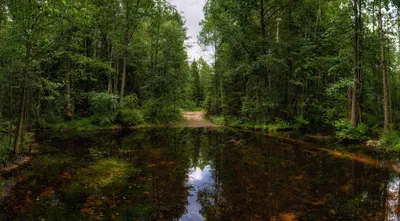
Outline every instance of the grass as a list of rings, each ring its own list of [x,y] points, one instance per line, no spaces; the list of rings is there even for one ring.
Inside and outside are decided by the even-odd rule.
[[[83,118],[74,120],[71,121],[54,124],[48,124],[43,127],[48,128],[53,130],[60,131],[74,130],[77,131],[91,131],[98,130],[111,129],[118,128],[121,126],[114,124],[103,124],[101,125],[95,124],[93,118]]]
[[[123,128],[121,125],[112,123],[107,124],[99,125],[93,122],[91,118],[83,118],[79,119],[73,120],[72,121],[54,124],[48,124],[42,127],[55,131],[88,131],[109,130],[115,130]],[[155,123],[143,122],[138,125],[132,126],[127,128],[144,128],[153,127],[158,125],[162,125],[162,123]]]
[[[212,122],[218,125],[223,125],[227,126],[243,128],[248,129],[255,129],[263,131],[274,132],[286,130],[291,130],[296,129],[288,123],[283,121],[278,120],[274,123],[266,124],[261,124],[243,120],[238,118],[229,117],[223,116],[214,116],[210,118]]]

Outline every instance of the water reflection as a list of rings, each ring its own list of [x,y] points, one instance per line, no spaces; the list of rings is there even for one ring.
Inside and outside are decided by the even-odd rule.
[[[192,186],[192,187],[189,192],[188,200],[189,204],[186,207],[187,213],[186,213],[179,219],[182,221],[202,221],[206,219],[201,215],[201,211],[202,207],[200,203],[198,201],[198,192],[200,189],[205,187],[208,183],[212,182],[210,171],[211,173],[211,168],[208,164],[204,169],[199,168],[199,167],[190,169],[189,178],[188,184]]]
[[[387,201],[387,220],[390,221],[396,221],[400,220],[398,214],[399,216],[399,206],[400,196],[399,198],[400,192],[400,179],[399,177],[395,177],[388,183],[387,192],[388,190],[387,196],[388,194]]]
[[[71,136],[48,134],[40,138],[41,152],[30,165],[18,174],[13,174],[18,186],[0,205],[0,220],[179,220],[183,221],[266,220],[399,220],[400,177],[379,164],[366,164],[355,158],[348,158],[302,145],[287,144],[255,134],[219,129],[161,129],[139,130],[128,133],[83,134]]]

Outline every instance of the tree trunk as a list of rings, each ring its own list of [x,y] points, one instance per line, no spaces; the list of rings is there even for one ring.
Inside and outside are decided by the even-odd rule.
[[[354,40],[353,44],[354,48],[354,67],[353,65],[354,82],[352,96],[351,120],[351,122],[353,126],[357,126],[358,121],[357,120],[357,88],[359,80],[358,78],[359,74],[359,33],[359,25],[360,27],[359,20],[359,13],[361,13],[358,9],[358,0],[353,0],[354,4],[353,8],[354,12]]]
[[[112,68],[113,48],[112,44],[110,43],[108,48],[107,46],[108,52],[108,60],[110,68]],[[112,73],[109,73],[108,76],[108,87],[107,89],[109,94],[112,94],[113,93],[112,84]],[[108,45],[108,41],[106,41],[107,43]]]
[[[387,71],[386,65],[385,48],[385,43],[383,27],[382,8],[382,0],[379,0],[379,28],[380,36],[381,56],[381,66],[383,81],[383,85],[384,105],[384,131],[386,132],[390,132],[391,128],[390,127],[390,120],[389,99],[389,89]]]
[[[71,62],[70,58],[67,58],[66,61],[66,107],[65,112],[66,120],[68,121],[72,119],[71,101],[70,98],[70,86],[71,68]]]
[[[26,91],[27,83],[28,79],[27,78],[28,66],[30,58],[31,48],[30,41],[31,40],[27,39],[26,44],[26,53],[25,60],[23,77],[22,82],[22,89],[20,101],[19,115],[18,119],[16,132],[14,140],[13,149],[13,154],[17,154],[19,150],[19,140],[22,132],[25,113],[26,107],[25,109],[26,101]]]
[[[128,34],[129,34],[127,30],[125,31],[124,44],[124,48],[123,61],[123,65],[122,76],[121,83],[120,100],[120,104],[122,107],[123,101],[124,93],[126,77],[126,73],[127,59],[128,41]]]
[[[3,106],[3,101],[4,91],[2,87],[0,87],[0,125],[2,121]]]
[[[266,49],[265,45],[266,41],[266,32],[265,15],[264,0],[260,0],[260,25],[262,41],[262,50],[264,55],[266,55]]]
[[[117,88],[118,90],[118,84],[119,70],[120,72],[119,67],[119,59],[116,59],[115,65],[116,67],[116,71],[114,75],[114,93],[116,96],[118,92]]]
[[[352,89],[350,88],[348,88],[347,93],[348,106],[347,108],[348,112],[347,116],[348,120],[351,120],[352,106]]]

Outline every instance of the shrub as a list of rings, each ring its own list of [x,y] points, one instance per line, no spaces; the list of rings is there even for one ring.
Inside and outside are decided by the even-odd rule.
[[[152,123],[166,123],[173,122],[179,120],[181,116],[180,111],[166,101],[154,100],[149,100],[144,104],[143,109],[143,111],[145,118],[146,121]]]
[[[293,127],[295,130],[299,130],[299,129],[307,127],[310,123],[309,121],[302,116],[298,116],[300,117],[296,117],[295,120]]]
[[[125,127],[134,126],[136,126],[144,122],[144,119],[141,112],[140,111],[136,109],[132,110],[133,109],[122,108],[118,113],[116,119],[116,123],[117,123]]]
[[[8,136],[1,136],[0,139],[0,163],[4,163],[8,161],[8,158],[10,151],[11,153],[13,140],[12,138],[10,143],[10,137]]]
[[[379,143],[383,146],[388,148],[389,149],[400,150],[400,133],[397,131],[393,131],[389,133],[383,133]]]
[[[138,108],[138,102],[139,100],[136,94],[133,94],[129,95],[125,97],[124,98],[124,102],[123,106],[130,109],[134,109]]]
[[[95,118],[94,123],[102,125],[103,124],[108,124],[112,122],[115,117],[115,111],[118,105],[118,97],[114,95],[106,93],[91,92],[88,94],[88,98],[91,112],[94,114]]]
[[[219,125],[225,125],[225,118],[222,116],[213,116],[215,117],[211,117],[211,121],[216,124]]]
[[[365,140],[367,137],[368,131],[368,127],[364,124],[360,124],[356,127],[353,126],[349,120],[345,119],[342,119],[335,122],[334,125],[336,129],[336,137],[340,140]]]

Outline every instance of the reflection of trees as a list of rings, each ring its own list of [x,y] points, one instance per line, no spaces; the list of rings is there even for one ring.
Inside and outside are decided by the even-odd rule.
[[[373,217],[379,219],[385,217],[388,184],[389,178],[389,172],[359,162],[334,157],[326,153],[307,149],[307,147],[292,145],[284,145],[261,137],[247,134],[241,135],[228,133],[223,135],[214,134],[210,139],[210,145],[214,150],[212,164],[214,181],[199,192],[199,200],[203,208],[203,215],[209,220],[262,220],[286,217],[297,217],[308,220],[329,219],[369,219]],[[240,136],[244,137],[239,145],[229,141],[234,137],[238,140]]]
[[[202,214],[209,220],[261,220],[290,218],[296,217],[302,220],[355,220],[359,219],[372,220],[382,220],[397,217],[399,200],[399,177],[387,171],[355,161],[340,158],[299,145],[282,144],[252,133],[239,133],[227,130],[200,129],[163,129],[141,130],[123,134],[117,133],[108,133],[69,138],[62,137],[55,138],[42,149],[44,155],[38,156],[29,169],[32,174],[26,176],[27,182],[18,184],[18,189],[15,193],[20,198],[13,196],[7,201],[10,214],[21,215],[20,209],[26,210],[26,214],[46,214],[46,220],[55,220],[56,215],[79,219],[83,217],[82,210],[88,214],[104,215],[104,219],[108,219],[117,213],[121,219],[158,220],[175,220],[185,213],[188,193],[187,176],[191,167],[204,168],[208,163],[212,167],[212,180],[198,192],[199,202],[202,206]],[[97,177],[106,178],[112,168],[106,165],[99,167],[99,162],[115,162],[115,169],[122,165],[121,176],[115,176],[104,186],[86,189],[78,185]],[[55,194],[47,200],[36,201],[37,196],[50,192],[44,190],[54,190]],[[66,171],[73,178],[66,182],[60,183],[60,177]],[[49,208],[48,202],[58,201],[64,207],[63,211],[56,206]],[[83,182],[78,182],[85,173],[88,178]],[[96,174],[90,165],[95,166],[100,170]],[[77,188],[69,191],[73,185]],[[23,205],[18,208],[14,205]]]
[[[169,130],[150,130],[140,141],[142,148],[134,153],[136,157],[136,161],[135,165],[141,165],[142,175],[145,179],[145,183],[148,187],[148,197],[146,202],[147,206],[147,219],[152,220],[171,220],[178,219],[185,211],[185,206],[187,202],[188,187],[186,185],[187,175],[190,163],[190,156],[185,146],[187,131],[177,129]]]

